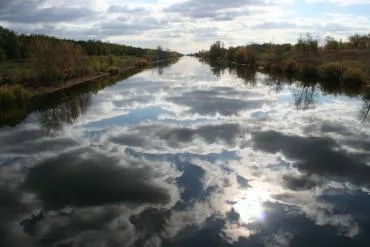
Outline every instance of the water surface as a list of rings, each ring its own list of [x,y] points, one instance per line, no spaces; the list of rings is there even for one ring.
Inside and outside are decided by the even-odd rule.
[[[150,69],[99,90],[75,90],[51,101],[46,101],[20,123],[11,127],[4,124],[0,131],[0,246],[272,246],[368,246],[370,239],[370,151],[370,128],[367,117],[370,107],[370,97],[356,89],[342,88],[337,85],[295,81],[240,69],[202,63],[193,58],[184,57],[175,65]]]

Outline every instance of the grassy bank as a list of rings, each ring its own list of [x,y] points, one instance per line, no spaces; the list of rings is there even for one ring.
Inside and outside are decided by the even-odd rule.
[[[76,109],[85,109],[88,107],[86,104],[85,98],[97,93],[101,90],[133,75],[143,70],[143,67],[136,67],[129,69],[121,69],[119,74],[113,75],[102,76],[98,78],[89,80],[84,83],[77,83],[57,90],[45,91],[41,92],[29,91],[24,95],[27,97],[18,97],[18,99],[12,99],[0,107],[0,127],[5,126],[15,126],[24,120],[29,113],[36,111],[41,113],[43,121],[43,127],[49,129],[62,124],[57,122],[64,121],[70,122],[74,120],[69,117],[77,117],[76,113],[80,115],[82,111],[76,111]],[[177,60],[163,62],[158,66],[168,66]],[[19,90],[14,88],[8,88],[13,92]],[[4,91],[5,87],[3,86],[0,91],[0,95]],[[26,90],[22,87],[18,87],[22,90]],[[23,94],[17,93],[15,95],[21,95]],[[63,112],[59,112],[61,108]],[[79,105],[81,103],[84,105]]]
[[[255,44],[244,46],[225,48],[222,42],[215,42],[208,51],[204,51],[198,52],[195,56],[209,60],[244,65],[250,68],[262,70],[266,72],[285,74],[303,79],[308,78],[313,78],[319,80],[325,80],[333,83],[346,84],[370,84],[370,35],[356,35],[349,37],[348,42],[337,41],[329,36],[326,40],[326,43],[322,46],[318,46],[318,41],[313,38],[309,35],[299,39],[296,44]]]
[[[114,63],[109,62],[113,58],[105,57],[95,57],[93,58],[98,68],[93,74],[72,78],[61,83],[36,84],[24,83],[18,83],[4,84],[0,85],[0,106],[5,107],[11,105],[22,105],[27,103],[31,98],[42,95],[52,93],[92,81],[94,81],[103,77],[110,77],[115,78],[133,74],[151,66],[155,66],[159,62],[163,62],[163,60],[151,62],[145,59],[130,56],[132,57],[114,57]],[[167,59],[164,61],[174,61],[177,59]],[[27,66],[24,66],[24,74],[27,70]],[[18,71],[23,71],[18,68]],[[15,66],[18,63],[14,63]]]

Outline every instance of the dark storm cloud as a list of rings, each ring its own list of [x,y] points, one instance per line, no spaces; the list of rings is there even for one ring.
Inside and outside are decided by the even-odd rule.
[[[37,194],[47,207],[56,208],[62,208],[66,206],[74,206],[78,207],[111,204],[127,202],[144,203],[167,203],[170,199],[169,192],[152,181],[153,176],[151,168],[145,167],[140,169],[138,164],[128,161],[130,167],[123,167],[119,165],[119,160],[108,155],[89,148],[90,149],[81,149],[59,155],[59,156],[44,161],[30,170],[26,179],[25,187]]]
[[[253,134],[254,147],[265,152],[274,153],[281,152],[289,158],[295,160],[295,164],[297,168],[308,175],[317,175],[322,177],[344,182],[348,181],[358,185],[370,186],[370,166],[367,165],[363,155],[358,155],[349,153],[338,145],[336,141],[330,138],[320,137],[304,137],[287,135],[277,132],[270,131]],[[293,187],[299,188],[302,187],[312,187],[313,180],[307,180],[306,178],[299,180],[290,178],[286,181]]]
[[[212,95],[205,91],[194,91],[185,93],[180,96],[169,97],[166,99],[176,104],[187,106],[191,108],[189,111],[192,113],[198,113],[204,115],[210,114],[214,114],[218,113],[225,116],[237,115],[241,111],[249,109],[261,108],[265,101],[257,99],[245,100],[238,98],[231,98],[226,96],[216,94]]]
[[[175,148],[193,141],[199,138],[209,144],[213,143],[220,142],[230,145],[235,145],[236,139],[242,135],[242,128],[237,124],[223,124],[221,125],[208,125],[197,128],[175,127],[160,125],[144,126],[133,129],[128,132],[119,135],[115,134],[110,140],[116,143],[129,146],[140,147],[155,148],[155,140],[163,140],[169,148]]]
[[[175,4],[166,9],[167,12],[175,12],[187,17],[198,18],[219,18],[223,16],[223,11],[231,9],[234,9],[246,6],[261,6],[265,4],[265,2],[260,0],[239,0],[235,1],[213,0],[191,0],[181,3]],[[242,13],[236,12],[235,11],[234,17]],[[232,18],[232,15],[226,15],[228,19]],[[248,14],[247,12],[243,14]]]
[[[91,10],[87,8],[55,7],[42,7],[42,4],[46,2],[42,0],[19,1],[21,0],[9,1],[2,1],[0,3],[0,20],[19,23],[37,23],[48,22],[50,23],[76,20],[82,18],[91,17],[96,14]]]

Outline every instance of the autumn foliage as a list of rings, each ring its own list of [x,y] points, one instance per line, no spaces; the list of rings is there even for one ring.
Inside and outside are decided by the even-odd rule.
[[[70,79],[75,76],[81,76],[81,71],[87,73],[90,68],[89,62],[87,63],[83,63],[88,60],[82,48],[74,44],[67,41],[57,41],[51,42],[48,40],[40,38],[33,41],[31,45],[31,56],[32,62],[35,67],[35,69],[39,72],[41,81],[45,81],[47,82],[54,81],[58,81],[63,82]]]

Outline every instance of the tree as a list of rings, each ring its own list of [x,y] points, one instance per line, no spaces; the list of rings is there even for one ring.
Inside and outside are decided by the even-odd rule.
[[[311,60],[313,57],[314,56],[318,54],[318,40],[313,38],[311,34],[307,33],[305,37],[301,37],[298,39],[298,43],[295,46],[297,51],[301,53],[305,58],[307,60]]]
[[[213,44],[212,44],[210,49],[209,54],[210,59],[214,60],[215,59],[223,58],[226,51],[225,47],[224,49],[224,45],[221,41],[217,41]]]
[[[356,34],[354,35],[349,37],[350,42],[354,48],[359,49],[369,49],[370,47],[370,34],[366,35]]]
[[[230,46],[226,52],[225,51],[224,59],[227,61],[234,61],[235,59],[235,54],[237,50],[237,48],[231,47]]]
[[[0,26],[0,46],[3,50],[5,53],[7,58],[10,59],[16,59],[20,58],[19,44],[16,33]]]
[[[251,66],[254,66],[256,63],[256,58],[251,51],[251,50],[246,47],[242,46],[244,47],[240,47],[236,50],[235,57],[236,62],[243,64],[247,64]]]
[[[6,54],[4,50],[2,50],[4,49],[0,47],[0,61],[2,61],[6,59]]]
[[[325,49],[329,51],[335,51],[339,49],[339,42],[334,39],[333,37],[329,36],[328,35],[325,39]]]

